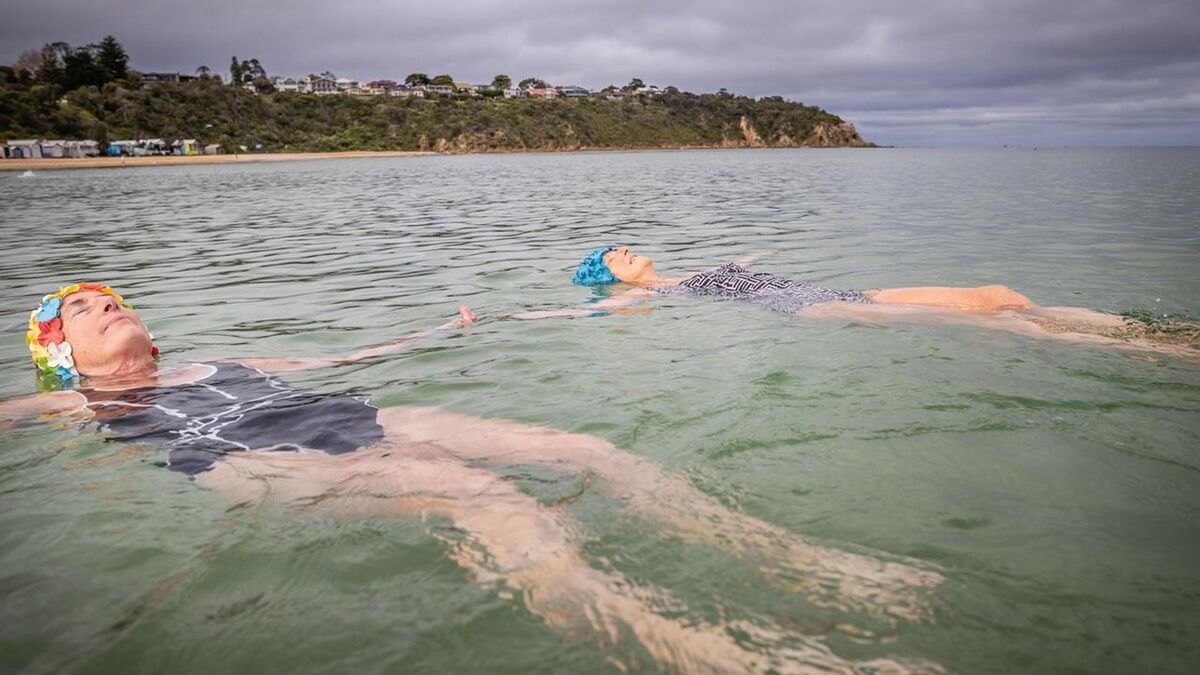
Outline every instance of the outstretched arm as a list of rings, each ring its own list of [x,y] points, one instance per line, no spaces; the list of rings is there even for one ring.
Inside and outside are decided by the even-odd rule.
[[[477,321],[478,317],[468,306],[464,305],[459,309],[459,316],[437,327],[416,332],[379,345],[361,349],[345,357],[339,358],[317,358],[309,357],[287,358],[246,358],[232,359],[247,366],[274,373],[303,370],[355,363],[370,358],[398,351],[404,348],[410,343],[441,331],[466,327]]]
[[[746,255],[737,260],[733,263],[741,267],[747,266],[756,261],[762,258],[775,255],[779,252],[771,250],[773,251],[766,251],[758,252]]]
[[[56,391],[26,396],[0,401],[0,428],[6,428],[20,418],[46,414],[59,414],[80,409],[86,404],[86,398],[77,392],[71,391]]]
[[[638,313],[652,311],[651,308],[632,309],[628,306],[636,301],[651,297],[655,294],[646,288],[632,288],[594,304],[592,309],[560,310],[537,310],[517,313],[509,315],[503,318],[519,320],[528,320],[552,318],[578,318],[594,316],[600,313]]]

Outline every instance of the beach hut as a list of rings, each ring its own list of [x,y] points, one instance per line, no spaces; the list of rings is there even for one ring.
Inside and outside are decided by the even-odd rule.
[[[42,142],[42,157],[47,158],[81,158],[89,156],[85,149],[99,145],[94,141],[58,140],[47,140]],[[92,152],[93,155],[99,152]]]
[[[42,158],[42,150],[41,141],[34,139],[26,139],[24,140],[11,140],[7,142],[9,154],[9,158],[19,159]]]
[[[69,157],[67,143],[65,140],[43,140],[41,146],[41,156],[44,158],[60,158]]]
[[[132,152],[134,156],[140,156],[161,155],[170,154],[170,147],[163,139],[153,138],[140,140],[133,142]]]
[[[203,152],[204,155],[215,155],[222,154],[221,147],[219,144],[209,144],[204,147]]]
[[[72,141],[71,143],[75,145],[77,149],[79,157],[93,157],[101,155],[99,144],[96,140],[83,140],[81,141]]]
[[[130,140],[118,140],[110,143],[107,150],[108,154],[115,157],[120,156],[132,156],[134,153],[134,148],[137,142]]]
[[[172,145],[173,154],[192,156],[201,154],[201,147],[196,139],[184,139],[180,140],[176,140]]]

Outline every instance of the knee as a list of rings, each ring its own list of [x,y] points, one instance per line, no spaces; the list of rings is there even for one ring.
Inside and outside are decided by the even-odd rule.
[[[1007,286],[996,284],[978,288],[983,304],[996,308],[1009,307],[1021,308],[1035,306],[1029,298]]]

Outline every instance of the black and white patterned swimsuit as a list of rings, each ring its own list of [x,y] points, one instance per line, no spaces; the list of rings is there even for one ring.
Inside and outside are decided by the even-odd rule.
[[[663,290],[667,292],[684,292],[697,295],[716,296],[724,298],[748,300],[778,312],[789,314],[808,306],[832,302],[871,303],[862,291],[830,289],[813,284],[796,281],[770,273],[752,272],[732,263],[685,278],[676,286]]]
[[[207,471],[224,454],[248,450],[318,450],[333,454],[348,453],[383,440],[383,428],[375,421],[378,410],[363,397],[326,393],[295,387],[261,371],[235,363],[205,364],[212,372],[196,382],[177,386],[145,388],[119,391],[82,390],[108,441],[147,442],[168,447],[168,468],[192,475]]]

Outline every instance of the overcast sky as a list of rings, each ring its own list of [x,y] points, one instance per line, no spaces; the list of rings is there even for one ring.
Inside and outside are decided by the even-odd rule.
[[[748,96],[777,95],[822,107],[854,123],[865,138],[885,145],[1200,145],[1200,11],[1196,0],[825,0],[820,2],[776,0],[559,0],[381,2],[366,0],[0,0],[0,61],[12,63],[20,52],[58,39],[79,46],[113,33],[125,46],[138,70],[192,72],[201,64],[227,74],[230,57],[258,58],[270,74],[301,76],[326,70],[357,79],[403,79],[409,72],[450,73],[459,81],[486,82],[499,73],[595,88],[636,78],[699,93],[725,88]]]

